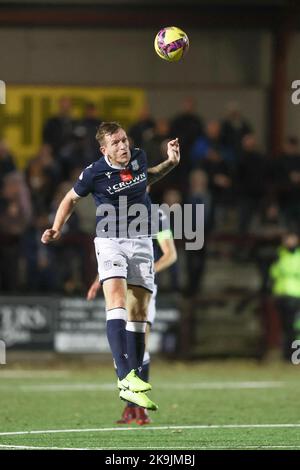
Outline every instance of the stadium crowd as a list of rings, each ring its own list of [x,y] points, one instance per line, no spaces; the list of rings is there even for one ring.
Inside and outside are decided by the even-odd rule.
[[[146,107],[142,110],[139,120],[129,128],[128,132],[132,145],[144,148],[151,167],[166,157],[166,141],[174,136],[179,138],[181,149],[181,166],[161,182],[153,186],[151,194],[153,202],[205,204],[205,230],[206,242],[203,250],[196,252],[179,250],[187,266],[184,285],[180,284],[176,267],[172,270],[170,286],[193,295],[201,283],[210,241],[223,236],[230,236],[234,240],[232,255],[238,261],[248,256],[255,256],[263,274],[265,259],[260,259],[260,248],[267,242],[278,244],[281,234],[285,229],[294,227],[295,220],[300,220],[300,151],[298,139],[292,136],[286,139],[281,154],[274,158],[262,152],[258,144],[253,124],[248,122],[236,103],[229,103],[225,118],[221,120],[216,119],[205,122],[198,113],[195,101],[188,97],[183,100],[181,111],[170,119],[154,118]],[[100,157],[94,133],[102,121],[93,102],[86,104],[81,120],[72,119],[72,101],[64,96],[59,103],[59,113],[44,123],[41,147],[21,172],[16,166],[14,157],[4,139],[0,141],[0,289],[1,293],[61,293],[73,295],[85,293],[96,272],[96,266],[93,243],[95,218],[94,207],[88,200],[81,201],[66,225],[64,236],[55,245],[44,245],[40,243],[40,235],[51,223],[59,203],[66,191],[71,188],[83,169]],[[246,249],[236,251],[237,243]]]

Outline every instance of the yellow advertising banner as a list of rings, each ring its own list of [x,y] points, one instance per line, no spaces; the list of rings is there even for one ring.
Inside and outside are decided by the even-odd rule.
[[[137,119],[145,101],[145,91],[137,88],[110,87],[44,86],[28,86],[6,85],[6,104],[0,105],[0,138],[5,139],[11,151],[14,155],[18,166],[23,169],[28,160],[34,156],[42,142],[42,129],[47,119],[57,113],[58,100],[66,95],[72,99],[73,107],[73,117],[79,119],[83,116],[84,105],[88,102],[95,102],[100,119],[108,121],[112,120],[120,122],[125,129]]]

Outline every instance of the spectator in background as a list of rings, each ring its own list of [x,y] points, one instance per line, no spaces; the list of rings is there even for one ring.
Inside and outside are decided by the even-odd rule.
[[[148,105],[145,105],[142,109],[140,113],[138,121],[129,128],[127,133],[131,140],[134,147],[143,147],[145,142],[150,138],[155,127],[155,122],[151,115],[150,110]]]
[[[166,150],[166,142],[170,137],[170,125],[168,120],[164,118],[159,118],[156,122],[153,131],[151,135],[145,143],[144,148],[147,155],[148,166],[150,167],[158,164],[167,157]]]
[[[255,262],[257,266],[261,279],[260,293],[264,294],[269,292],[269,271],[271,264],[275,261],[279,244],[282,237],[286,230],[282,223],[280,216],[279,209],[275,202],[269,201],[263,209],[261,218],[258,225],[255,228],[255,235],[254,244],[248,257]]]
[[[180,191],[175,188],[170,187],[163,192],[162,200],[162,204],[165,204],[170,207],[174,206],[174,213],[175,215],[177,210],[182,211],[181,207],[182,203],[182,195]],[[180,291],[180,281],[179,274],[180,276],[179,267],[179,263],[174,263],[167,271],[162,274],[162,276],[167,276],[171,279],[169,285],[171,291]],[[171,214],[170,221],[170,228],[173,234],[177,235],[174,231],[174,219]],[[177,249],[181,254],[181,250],[178,244],[178,240],[174,240]],[[153,185],[151,188],[151,195],[152,193]],[[173,216],[176,217],[176,215]]]
[[[248,122],[242,117],[238,103],[234,102],[230,102],[227,107],[227,113],[225,118],[222,122],[221,129],[221,140],[224,146],[231,148],[234,154],[234,161],[236,161],[241,152],[241,148],[242,140],[245,135],[250,133],[252,129]]]
[[[3,178],[9,173],[15,171],[16,169],[13,156],[11,154],[6,144],[3,140],[0,140],[0,186],[1,188]]]
[[[85,289],[83,276],[85,272],[84,263],[85,250],[84,241],[82,236],[79,218],[76,212],[74,211],[63,227],[62,236],[58,242],[52,246],[52,252],[55,258],[56,274],[57,279],[56,284],[61,291],[67,294],[73,294],[81,292]],[[48,225],[53,223],[57,209],[66,192],[72,187],[71,182],[62,182],[57,188],[55,192],[49,216]]]
[[[181,112],[174,116],[173,120],[171,122],[171,135],[178,137],[180,142],[183,153],[183,155],[188,156],[191,146],[194,142],[197,137],[203,133],[203,127],[202,120],[197,112],[196,105],[196,100],[192,97],[189,96],[184,98],[182,102],[182,108]]]
[[[273,176],[277,184],[277,188],[279,204],[286,224],[287,226],[291,226],[295,221],[300,221],[300,153],[299,142],[296,137],[290,137],[285,140],[282,154],[272,163],[273,171]]]
[[[96,161],[99,157],[100,152],[99,150],[99,146],[95,138],[96,132],[102,121],[98,116],[97,112],[97,108],[95,104],[91,102],[87,102],[85,106],[84,111],[84,115],[82,119],[79,123],[85,130],[85,134],[86,136],[85,140],[86,152],[88,156],[88,161],[92,162]]]
[[[76,122],[71,116],[72,108],[72,102],[70,97],[64,96],[59,101],[59,110],[58,114],[52,117],[47,120],[44,126],[43,133],[43,142],[51,145],[55,157],[58,157],[63,148],[72,141],[73,134],[73,130],[75,126]]]
[[[293,350],[292,344],[295,339],[300,339],[299,319],[300,305],[300,256],[299,235],[297,230],[292,230],[283,235],[282,244],[278,251],[278,259],[271,265],[270,272],[270,276],[273,283],[272,292],[276,300],[277,308],[281,319],[283,338],[283,344],[282,346],[284,359],[290,361]]]
[[[201,117],[198,115],[196,107],[196,101],[193,97],[187,96],[182,102],[182,110],[172,119],[170,133],[172,137],[178,137],[180,143],[182,159],[181,164],[181,180],[187,181],[187,176],[190,169],[189,157],[192,146],[197,138],[203,133],[203,125]]]
[[[23,233],[29,225],[31,220],[32,212],[29,192],[22,174],[15,172],[11,172],[4,177],[2,186],[0,202],[0,289],[5,292],[12,292],[18,290],[20,283],[19,275],[20,271],[20,254],[21,256],[20,244]]]
[[[201,136],[197,137],[191,149],[189,156],[191,168],[196,168],[201,160],[207,157],[209,151],[213,150],[217,151],[220,155],[222,159],[232,165],[233,159],[233,155],[232,150],[228,147],[224,146],[222,141],[221,130],[221,123],[217,120],[210,120],[206,125],[205,134]]]
[[[80,168],[82,170],[93,162],[94,154],[90,152],[90,148],[89,148],[87,132],[86,128],[81,125],[77,125],[73,131],[72,137],[72,141],[61,150],[60,157],[60,161],[62,169],[64,180],[69,180],[72,173],[75,169]],[[100,152],[98,156],[100,156]]]
[[[239,233],[244,234],[248,232],[254,216],[259,214],[260,208],[266,193],[266,184],[267,170],[266,159],[258,149],[255,133],[249,133],[244,136],[242,140],[242,149],[237,168],[237,184],[239,204]]]
[[[57,275],[57,261],[55,258],[55,251],[52,246],[44,245],[40,243],[41,234],[47,227],[49,223],[48,214],[36,212],[31,224],[24,234],[22,241],[22,253],[25,263],[25,271],[26,277],[25,286],[26,292],[36,293],[45,292],[56,292],[60,290],[59,279]]]
[[[221,226],[225,223],[227,216],[227,212],[233,201],[233,197],[232,188],[233,184],[232,180],[231,169],[227,161],[221,156],[223,155],[213,148],[209,148],[206,155],[198,164],[198,168],[203,170],[208,175],[208,184],[212,195],[213,215],[213,225]]]
[[[184,293],[189,297],[191,297],[201,290],[201,289],[206,262],[206,238],[209,234],[212,226],[212,214],[213,209],[212,200],[212,196],[209,190],[209,183],[207,174],[203,171],[199,169],[195,169],[190,173],[189,182],[189,190],[187,198],[185,202],[192,205],[192,230],[194,232],[202,227],[196,226],[196,208],[197,204],[204,204],[204,220],[200,221],[203,224],[205,241],[203,248],[199,250],[185,250],[187,270],[187,285]]]
[[[30,160],[25,171],[27,183],[31,193],[31,198],[34,210],[38,213],[42,212],[46,212],[49,210],[53,195],[53,191],[60,181],[62,176],[60,168],[58,164],[54,159],[51,146],[47,144],[43,144],[40,149],[36,157]]]
[[[1,212],[1,229],[2,233],[10,233],[13,235],[20,235],[29,223],[32,215],[32,210],[30,198],[30,193],[26,184],[23,174],[16,171],[6,175],[3,181],[2,192],[1,190],[2,209],[4,206],[4,211]]]
[[[151,136],[144,144],[144,149],[147,155],[148,166],[150,167],[158,164],[167,158],[167,143],[170,136],[170,125],[168,119],[161,118],[156,121],[155,127]],[[174,184],[174,176],[172,172],[166,176],[167,179],[158,182],[152,186],[151,191],[151,195],[152,199],[156,202],[160,201],[162,193],[166,185],[167,184],[171,186]]]

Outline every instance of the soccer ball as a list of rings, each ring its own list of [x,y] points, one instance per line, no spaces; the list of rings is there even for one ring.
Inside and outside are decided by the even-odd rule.
[[[166,27],[160,30],[157,34],[154,41],[154,45],[156,52],[159,56],[161,58],[170,62],[174,62],[179,60],[185,55],[189,48],[189,41],[188,37],[185,32],[174,26]]]

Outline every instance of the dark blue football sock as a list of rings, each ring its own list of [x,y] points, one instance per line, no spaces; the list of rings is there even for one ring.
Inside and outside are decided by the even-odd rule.
[[[150,355],[148,351],[145,351],[144,355],[143,362],[142,370],[140,374],[140,378],[144,381],[148,383],[149,382],[150,364]]]
[[[129,368],[136,370],[139,376],[142,369],[143,360],[145,347],[145,336],[146,322],[137,322],[131,321],[126,324],[127,351]]]
[[[127,358],[126,347],[126,330],[125,332],[127,314],[126,309],[122,308],[116,308],[106,311],[106,317],[107,321],[106,326],[107,337],[113,357],[115,365],[118,378],[122,380],[126,376],[130,370]]]

